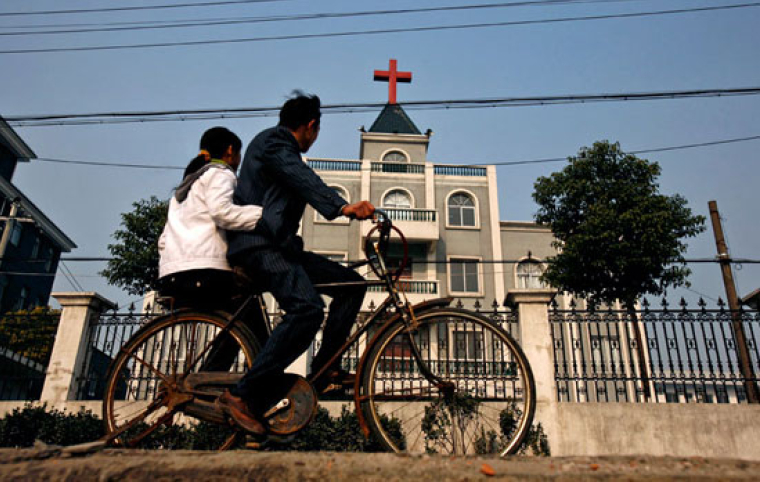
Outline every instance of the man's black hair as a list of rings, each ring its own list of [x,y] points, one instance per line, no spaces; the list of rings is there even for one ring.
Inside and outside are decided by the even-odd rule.
[[[310,121],[316,120],[319,125],[321,114],[320,109],[321,103],[318,95],[309,95],[296,90],[283,106],[280,111],[280,116],[279,125],[294,130],[303,125],[307,125]]]

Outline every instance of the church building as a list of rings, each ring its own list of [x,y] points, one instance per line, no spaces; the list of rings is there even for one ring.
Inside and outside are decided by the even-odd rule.
[[[388,71],[375,71],[375,79],[389,82],[389,100],[370,128],[361,132],[358,160],[310,158],[306,161],[325,181],[350,203],[365,199],[388,212],[395,225],[403,232],[409,243],[409,255],[413,262],[404,270],[402,287],[411,303],[439,297],[454,297],[466,307],[490,309],[494,301],[502,305],[508,290],[539,288],[544,259],[555,253],[550,230],[531,222],[500,221],[499,194],[495,166],[437,164],[427,156],[432,131],[421,132],[396,99],[396,82],[411,82],[411,72],[398,72],[396,60],[391,60]],[[373,225],[369,222],[349,222],[345,217],[329,222],[308,206],[301,228],[307,249],[339,261],[363,259],[362,249],[364,238]],[[370,287],[363,310],[378,305],[386,296],[380,287]],[[391,263],[398,263],[402,255],[400,244],[390,247]]]

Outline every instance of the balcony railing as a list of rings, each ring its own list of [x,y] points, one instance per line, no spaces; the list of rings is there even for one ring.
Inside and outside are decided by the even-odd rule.
[[[383,207],[382,209],[387,212],[391,220],[396,221],[427,222],[436,222],[437,218],[437,210],[393,208]]]
[[[438,295],[438,281],[428,281],[406,280],[400,280],[400,289],[409,294],[421,294]],[[368,287],[368,292],[381,292],[385,291],[385,286],[372,285]]]
[[[308,159],[308,163],[311,168],[315,170],[328,171],[355,171],[357,172],[361,170],[361,162],[359,161],[336,160],[332,159]]]
[[[424,174],[425,165],[423,164],[395,163],[389,162],[371,162],[371,172],[390,173],[421,174]]]
[[[434,174],[439,175],[464,176],[469,177],[486,177],[486,168],[484,167],[463,166],[447,165],[434,165]]]

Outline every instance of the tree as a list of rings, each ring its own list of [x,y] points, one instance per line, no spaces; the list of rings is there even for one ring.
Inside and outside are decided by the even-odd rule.
[[[133,211],[122,214],[121,228],[116,230],[113,235],[116,243],[107,245],[113,258],[108,263],[107,268],[100,273],[110,284],[118,286],[124,289],[131,295],[141,295],[156,288],[155,283],[158,278],[158,240],[166,222],[168,209],[168,202],[159,200],[154,196],[133,203]]]
[[[540,223],[550,226],[556,239],[555,246],[561,249],[558,255],[552,258],[543,279],[560,290],[573,292],[596,302],[612,303],[618,300],[632,306],[643,294],[662,295],[667,288],[686,285],[690,270],[685,266],[683,256],[687,247],[682,239],[695,236],[704,230],[705,216],[693,215],[684,198],[679,195],[667,196],[659,193],[659,186],[656,181],[661,171],[659,165],[621,152],[619,143],[596,142],[593,147],[581,149],[578,156],[569,158],[570,165],[561,171],[537,180],[533,197],[540,207],[534,219]]]
[[[695,236],[704,230],[705,216],[693,215],[684,198],[678,195],[669,196],[660,194],[657,179],[661,172],[659,165],[622,152],[618,143],[596,142],[592,148],[582,148],[577,157],[570,157],[567,168],[536,181],[533,197],[539,206],[535,221],[551,227],[559,253],[550,259],[543,280],[562,291],[569,291],[586,298],[592,303],[621,301],[634,322],[636,301],[644,294],[661,295],[670,287],[688,285],[689,270],[685,265],[683,256],[687,247],[683,239]],[[634,323],[640,362],[643,368],[643,348],[638,324]],[[646,372],[642,369],[642,376],[646,381]],[[645,381],[645,394],[649,390]]]

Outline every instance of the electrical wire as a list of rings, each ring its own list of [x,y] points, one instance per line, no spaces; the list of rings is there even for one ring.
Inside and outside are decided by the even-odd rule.
[[[76,165],[124,168],[163,170],[184,170],[184,167],[178,166],[160,165],[140,164],[118,163],[112,163],[92,161],[83,161],[48,158],[34,158],[35,161]],[[655,148],[628,151],[628,153],[633,154],[664,152],[686,149],[691,149],[726,144],[751,141],[760,140],[760,135],[746,137],[720,140],[707,142]],[[467,167],[474,166],[510,166],[556,162],[565,162],[569,159],[566,157],[557,157],[553,158],[548,158],[532,160],[499,162],[475,164],[458,164],[457,166]]]
[[[241,4],[269,3],[289,1],[291,0],[226,0],[224,1],[209,1],[197,3],[188,3],[136,6],[115,7],[84,9],[58,10],[51,10],[16,12],[1,12],[0,17],[40,16],[43,15],[68,15],[73,14],[96,13],[135,11],[158,10],[184,8],[192,8]]]
[[[0,50],[1,55],[72,52],[103,51],[212,45],[310,39],[392,34],[399,33],[413,33],[437,31],[491,28],[563,23],[585,21],[638,18],[693,13],[760,7],[760,2],[747,3],[718,6],[691,8],[601,15],[529,20],[431,26],[348,31],[338,32],[282,35],[257,37],[170,42],[160,42],[137,44],[124,44],[74,47],[30,48],[22,49]]]
[[[110,261],[116,258],[111,257],[65,257],[61,260],[68,261],[82,262],[101,261]],[[474,263],[489,264],[514,264],[527,260],[524,258],[519,259],[495,260],[473,260]],[[722,260],[715,258],[689,258],[682,261],[689,264],[696,263],[721,263]],[[439,260],[409,259],[412,264],[452,264],[451,260]],[[748,264],[760,264],[760,259],[738,258],[733,258],[727,261],[731,263]],[[348,265],[366,260],[346,260],[341,263]],[[540,262],[546,262],[545,260]]]
[[[580,94],[520,97],[503,97],[437,100],[408,101],[398,104],[408,110],[430,109],[516,107],[558,105],[586,103],[635,101],[744,96],[760,94],[760,86],[733,88],[615,93]],[[4,120],[10,125],[16,127],[105,124],[135,122],[204,120],[222,118],[272,117],[279,115],[280,106],[252,107],[153,111],[128,111],[114,112],[26,115],[5,116]],[[335,114],[371,112],[385,108],[385,103],[372,102],[363,103],[323,104],[320,109],[323,114]]]
[[[135,25],[135,22],[127,22],[127,25],[102,26],[95,28],[73,28],[61,30],[44,30],[0,32],[0,36],[54,35],[105,32],[114,32],[144,30],[156,30],[260,23],[363,17],[368,16],[378,16],[401,15],[422,13],[446,12],[497,9],[519,7],[598,3],[617,3],[641,0],[535,0],[533,1],[509,2],[485,4],[444,6],[432,7],[341,12],[316,13],[247,17],[207,19],[202,20],[166,21],[153,21]],[[53,28],[50,26],[38,25],[27,28]],[[10,28],[1,25],[0,28]]]
[[[84,291],[84,289],[73,274],[64,261],[61,261],[62,272],[67,274],[71,279],[73,281],[74,285],[78,291]]]

